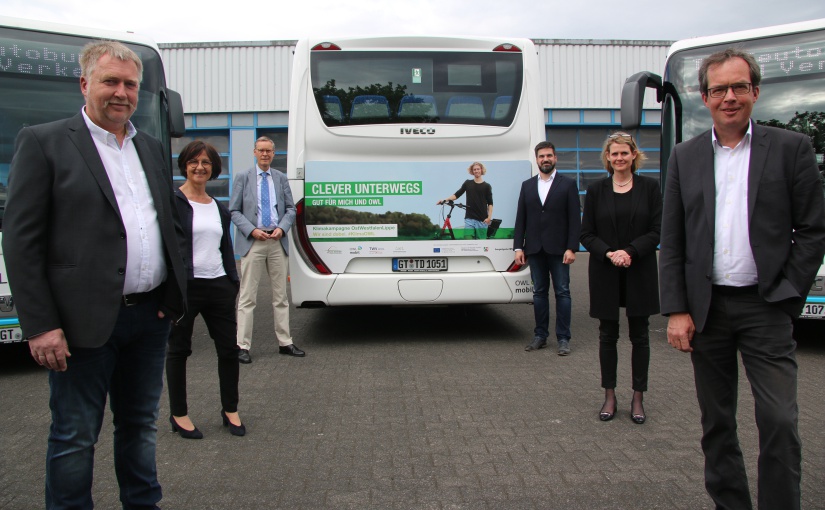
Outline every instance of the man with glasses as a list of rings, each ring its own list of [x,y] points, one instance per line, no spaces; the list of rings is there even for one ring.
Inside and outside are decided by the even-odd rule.
[[[798,316],[825,253],[825,209],[815,156],[807,135],[758,125],[750,117],[759,95],[760,69],[752,55],[732,48],[709,56],[699,70],[700,91],[713,120],[712,129],[676,146],[670,158],[665,189],[660,258],[661,312],[669,317],[667,334],[670,345],[691,355],[703,429],[702,446],[705,457],[705,487],[719,509],[752,509],[745,467],[736,432],[738,366],[737,351],[741,354],[755,402],[756,421],[759,432],[758,509],[800,509],[801,441],[798,433],[797,370],[791,320]]]
[[[239,361],[248,365],[252,361],[249,351],[252,341],[254,310],[256,306],[258,286],[262,273],[266,271],[271,284],[275,334],[279,343],[279,354],[303,357],[306,353],[293,344],[289,326],[289,304],[287,296],[288,255],[288,241],[286,234],[295,220],[295,208],[287,177],[281,172],[271,167],[274,154],[274,143],[269,137],[261,137],[256,140],[253,153],[257,165],[235,176],[229,207],[237,231],[235,238],[235,253],[241,255],[241,277],[237,317],[238,331]]]

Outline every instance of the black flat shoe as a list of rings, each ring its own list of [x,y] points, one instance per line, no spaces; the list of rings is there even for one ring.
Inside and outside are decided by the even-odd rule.
[[[230,434],[237,436],[244,436],[246,432],[245,426],[243,424],[239,425],[235,425],[231,423],[226,414],[222,409],[221,416],[223,421],[223,425],[229,427]]]
[[[179,433],[180,437],[187,439],[202,439],[203,435],[196,427],[192,430],[187,430],[183,428],[177,423],[171,414],[169,419],[173,432]]]
[[[613,413],[604,411],[607,402],[603,405],[602,409],[599,414],[599,419],[602,421],[608,421],[612,420],[615,416],[617,407],[617,400],[614,395],[613,404]]]
[[[638,405],[641,411],[634,412],[633,409],[636,406],[631,402],[631,418],[634,423],[641,425],[646,422],[646,416],[644,410],[643,403],[639,401]]]

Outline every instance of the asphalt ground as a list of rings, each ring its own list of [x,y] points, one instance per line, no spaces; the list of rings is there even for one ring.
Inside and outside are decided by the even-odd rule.
[[[315,309],[290,309],[294,342],[308,353],[304,359],[279,355],[272,333],[271,306],[258,306],[251,365],[242,365],[240,414],[248,430],[246,437],[233,437],[221,424],[215,351],[202,322],[198,324],[188,368],[190,416],[205,436],[202,440],[184,440],[169,430],[166,392],[161,399],[158,439],[158,467],[165,509],[704,509],[713,507],[704,490],[699,418],[689,357],[666,345],[664,317],[652,317],[650,387],[645,399],[648,421],[640,426],[630,421],[630,345],[625,336],[619,347],[619,410],[613,422],[600,422],[597,415],[604,397],[599,381],[597,321],[589,318],[586,274],[587,254],[579,254],[572,271],[573,323],[572,355],[560,358],[553,347],[530,353],[523,350],[532,337],[533,318],[531,305]],[[0,510],[43,509],[44,462],[49,423],[47,376],[19,345],[0,348]],[[825,448],[823,386],[825,379],[825,323],[805,325],[798,334],[800,429],[803,441],[803,509],[825,509]],[[112,426],[108,415],[97,447],[94,493],[97,509],[120,508],[112,460]],[[757,440],[750,389],[740,368],[739,433],[755,499]],[[262,286],[259,303],[268,303],[268,289]]]

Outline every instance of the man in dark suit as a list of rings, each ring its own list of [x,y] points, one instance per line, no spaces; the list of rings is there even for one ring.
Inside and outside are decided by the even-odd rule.
[[[514,234],[515,263],[521,265],[529,263],[533,281],[533,297],[535,320],[534,340],[524,349],[530,351],[545,348],[549,334],[549,289],[551,276],[555,295],[556,309],[556,332],[559,356],[570,355],[571,319],[572,304],[569,287],[570,280],[569,267],[575,260],[575,254],[578,250],[581,221],[579,196],[575,181],[555,172],[556,159],[555,146],[546,140],[535,147],[535,153],[540,173],[522,183],[518,203]]]
[[[756,124],[749,118],[759,94],[760,68],[750,54],[730,49],[710,55],[698,71],[702,98],[713,119],[713,129],[677,146],[670,158],[665,189],[660,258],[661,312],[669,317],[667,337],[671,346],[691,354],[702,421],[706,487],[717,508],[749,510],[752,506],[744,464],[736,432],[738,366],[737,349],[741,354],[754,397],[760,448],[758,464],[758,508],[763,509],[799,509],[800,503],[801,444],[798,432],[797,375],[791,320],[799,314],[825,252],[825,207],[814,154],[807,136]]]
[[[4,221],[3,249],[20,321],[34,359],[49,370],[51,425],[47,451],[46,508],[91,508],[94,448],[101,428],[108,393],[114,424],[114,460],[123,508],[155,508],[162,495],[155,470],[156,422],[170,321],[183,316],[186,275],[179,249],[180,229],[172,203],[171,172],[159,141],[135,130],[129,119],[137,106],[142,64],[137,54],[119,42],[104,41],[88,44],[81,54],[80,88],[87,102],[79,114],[69,119],[26,128],[19,133],[10,169],[8,195]]]

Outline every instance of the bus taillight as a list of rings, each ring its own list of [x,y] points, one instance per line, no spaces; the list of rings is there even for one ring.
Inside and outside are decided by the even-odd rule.
[[[296,211],[295,230],[301,250],[301,254],[307,264],[314,268],[318,273],[326,275],[332,275],[331,271],[320,258],[310,243],[306,224],[304,199],[300,199],[296,205]]]
[[[517,46],[508,43],[504,43],[499,45],[493,49],[493,51],[504,52],[515,52],[520,53],[522,50]]]
[[[507,269],[506,272],[511,273],[520,271],[521,269],[525,267],[525,265],[517,264],[514,260]]]
[[[320,43],[315,45],[311,50],[312,51],[335,50],[341,50],[341,48],[337,45],[333,43],[325,42],[324,43]]]

